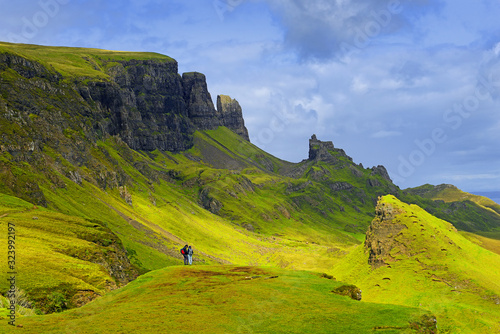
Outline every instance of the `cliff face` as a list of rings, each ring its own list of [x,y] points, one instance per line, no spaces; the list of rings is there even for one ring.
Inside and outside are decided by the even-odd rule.
[[[217,110],[220,115],[221,121],[221,125],[224,125],[238,134],[246,140],[249,141],[249,137],[248,132],[244,124],[244,120],[242,116],[242,109],[238,102],[234,99],[232,99],[228,96],[224,95],[219,95],[217,98]]]
[[[75,76],[59,73],[57,68],[26,55],[0,49],[0,118],[11,127],[17,125],[22,129],[12,145],[18,146],[22,143],[41,147],[47,144],[58,146],[67,140],[62,137],[55,141],[54,134],[71,134],[92,142],[107,136],[117,136],[134,150],[184,151],[192,147],[192,136],[195,130],[214,129],[222,125],[235,130],[248,140],[248,135],[244,126],[241,109],[231,112],[221,112],[215,109],[203,74],[194,72],[179,75],[176,61],[167,57],[163,59],[115,59],[98,56],[84,56],[80,59],[93,67],[91,75],[81,75]],[[15,147],[6,148],[6,141],[2,141],[4,150],[12,151]],[[15,137],[9,135],[9,141]],[[74,145],[74,141],[65,144]]]
[[[203,74],[195,72],[191,72],[182,74],[182,81],[184,89],[184,98],[186,102],[188,115],[195,127],[202,130],[212,129],[220,125],[220,114],[215,109],[209,92],[207,88],[206,79]]]
[[[366,233],[365,248],[369,254],[368,263],[374,268],[378,268],[384,266],[388,266],[388,262],[392,261],[391,252],[395,247],[405,247],[397,239],[400,232],[408,228],[403,224],[399,223],[393,219],[403,211],[387,203],[383,203],[379,198],[375,211],[376,211],[376,215]]]
[[[131,60],[117,63],[106,71],[113,80],[109,82],[91,82],[87,84],[79,83],[79,91],[85,102],[99,111],[99,116],[94,119],[96,125],[94,129],[110,135],[117,135],[133,149],[151,151],[157,149],[167,151],[180,151],[190,148],[192,144],[191,135],[196,129],[190,121],[184,94],[183,82],[177,72],[177,63],[146,60]]]

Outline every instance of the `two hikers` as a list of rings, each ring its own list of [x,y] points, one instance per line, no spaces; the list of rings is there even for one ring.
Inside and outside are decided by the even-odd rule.
[[[191,246],[185,245],[180,251],[184,258],[184,265],[192,265],[192,257],[194,252]]]

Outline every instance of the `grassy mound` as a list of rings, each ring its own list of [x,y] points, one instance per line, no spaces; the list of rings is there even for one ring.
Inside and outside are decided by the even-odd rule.
[[[302,271],[290,271],[264,267],[220,266],[201,266],[183,267],[176,266],[147,273],[123,288],[114,291],[80,308],[57,314],[19,318],[18,323],[23,324],[22,333],[218,333],[371,333],[375,331],[385,333],[412,333],[428,319],[432,317],[422,309],[382,304],[366,303],[330,292],[343,284],[315,273]],[[9,332],[16,331],[0,322],[0,329]]]
[[[372,226],[372,234],[375,233],[373,226],[382,226],[378,231],[388,231],[383,238],[385,245],[391,245],[376,253],[366,245],[362,245],[346,257],[343,263],[335,268],[335,274],[341,279],[355,284],[363,290],[364,300],[375,302],[389,302],[407,306],[424,307],[436,315],[441,333],[494,333],[500,331],[500,270],[500,256],[481,247],[467,239],[450,224],[431,215],[416,205],[406,205],[392,196],[385,196],[379,203],[382,207],[391,208],[393,216],[388,219],[387,212],[376,217]],[[371,255],[378,259],[370,262],[378,265],[369,265]]]

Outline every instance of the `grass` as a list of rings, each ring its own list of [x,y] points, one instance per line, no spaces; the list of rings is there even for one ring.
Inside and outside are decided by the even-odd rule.
[[[487,197],[471,194],[463,191],[452,185],[444,185],[434,186],[427,184],[425,185],[407,190],[413,193],[419,194],[421,196],[437,201],[442,201],[447,203],[458,202],[463,202],[470,201],[489,212],[498,219],[500,215],[500,205]],[[496,227],[500,228],[498,222]]]
[[[467,232],[460,232],[463,236],[472,242],[482,247],[495,253],[500,255],[500,238],[498,237],[500,233],[488,232],[484,233],[484,235],[479,234],[475,234]]]
[[[177,266],[155,271],[142,276],[122,289],[116,290],[78,309],[52,315],[19,318],[18,323],[23,324],[23,333],[116,333],[120,332],[133,333],[167,332],[184,333],[236,333],[240,332],[259,333],[326,333],[372,333],[377,328],[387,328],[382,333],[411,333],[410,324],[419,321],[426,311],[416,308],[360,302],[330,292],[344,283],[322,277],[316,273],[300,271],[289,271],[265,267],[225,266],[205,266],[181,267]],[[0,321],[0,328],[8,332],[15,331]]]
[[[105,284],[111,278],[96,261],[95,254],[104,254],[109,247],[95,244],[95,240],[117,239],[128,252],[130,260],[142,273],[182,263],[177,249],[188,242],[195,247],[195,264],[236,263],[246,265],[268,265],[286,268],[328,271],[344,252],[346,237],[334,228],[321,224],[307,225],[315,219],[299,212],[287,201],[274,195],[278,176],[265,174],[259,169],[241,173],[213,168],[193,162],[181,154],[159,152],[148,154],[133,151],[111,139],[99,143],[94,156],[102,164],[122,170],[128,176],[127,191],[131,194],[132,206],[126,203],[117,188],[103,190],[90,182],[93,170],[74,167],[56,151],[46,149],[50,161],[57,161],[58,169],[52,171],[49,178],[42,174],[37,174],[34,165],[16,169],[23,174],[37,175],[37,180],[50,209],[38,208],[34,220],[33,205],[8,196],[1,198],[5,210],[12,205],[8,218],[15,222],[24,233],[20,238],[20,256],[26,260],[20,278],[20,286],[43,304],[48,291],[61,291],[69,298],[78,291],[89,290],[102,295],[111,287]],[[224,216],[217,216],[199,206],[199,185],[212,187],[212,194],[224,203]],[[154,183],[148,177],[169,170],[176,179],[158,177]],[[68,171],[81,173],[83,181],[79,184],[67,178]],[[261,227],[257,233],[249,231],[239,224],[246,221]],[[93,230],[95,224],[108,228],[114,233],[114,237]],[[238,196],[238,202],[228,192],[230,188]],[[135,168],[139,162],[146,167],[139,170]],[[58,180],[57,186],[52,183],[53,178]],[[85,236],[91,236],[94,242],[87,240]],[[359,242],[353,239],[347,245]]]

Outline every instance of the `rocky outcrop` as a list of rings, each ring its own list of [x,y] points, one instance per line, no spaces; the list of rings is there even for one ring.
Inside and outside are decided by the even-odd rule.
[[[95,105],[98,110],[104,112],[96,115],[99,119],[98,128],[105,133],[118,136],[133,149],[149,151],[157,149],[167,151],[180,151],[190,148],[192,144],[191,135],[194,131],[192,124],[189,122],[182,81],[177,72],[177,63],[170,60],[163,61],[155,60],[132,60],[119,62],[107,70],[113,81],[111,82],[91,82],[86,85],[80,84],[80,92],[85,101],[91,105]]]
[[[372,172],[371,171],[371,175],[378,175],[380,176],[387,181],[392,183],[392,181],[385,167],[381,165],[377,165],[379,166],[373,167],[371,168]]]
[[[237,100],[233,99],[226,95],[217,95],[217,110],[221,118],[221,125],[225,126],[233,131],[238,134],[246,140],[250,142],[248,131],[245,126],[243,117],[242,113],[242,109]]]
[[[343,296],[347,296],[354,300],[360,301],[362,298],[362,293],[361,289],[354,285],[343,285],[331,291],[334,293]]]
[[[201,206],[214,214],[218,214],[224,205],[210,193],[214,190],[213,189],[212,187],[205,187],[200,191],[199,198]]]
[[[38,62],[29,60],[23,57],[14,54],[6,53],[0,53],[0,72],[9,68],[13,70],[23,77],[29,79],[37,77],[47,79],[52,82],[58,82],[62,77],[60,74],[46,68]]]
[[[325,142],[319,141],[314,133],[309,141],[309,160],[324,160],[322,161],[331,160],[333,157],[332,153],[334,150],[334,146],[332,141],[327,141]]]
[[[319,141],[314,133],[309,141],[309,160],[314,161],[323,161],[333,163],[337,162],[339,157],[346,158],[352,162],[352,158],[347,155],[343,149],[338,149],[334,147],[332,141]]]
[[[376,216],[373,220],[366,234],[366,238],[364,246],[369,255],[368,263],[374,268],[377,268],[388,265],[388,262],[393,259],[390,254],[395,247],[403,247],[396,239],[399,233],[408,228],[405,225],[394,221],[394,217],[403,212],[399,209],[394,207],[390,204],[379,201],[376,207]]]

